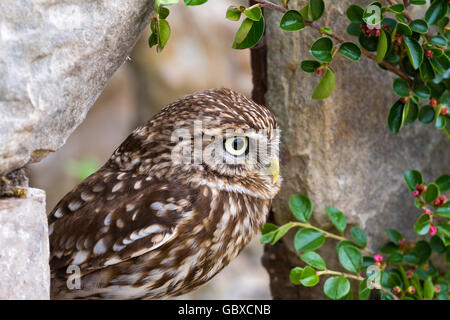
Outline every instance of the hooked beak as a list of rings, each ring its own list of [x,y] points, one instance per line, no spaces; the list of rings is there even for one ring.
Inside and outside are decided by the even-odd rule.
[[[277,181],[279,177],[279,162],[277,157],[274,157],[269,168],[268,169],[268,174],[272,176],[272,182],[274,185]]]

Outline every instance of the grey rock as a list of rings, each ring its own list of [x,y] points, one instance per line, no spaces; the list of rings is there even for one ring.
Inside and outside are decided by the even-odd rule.
[[[288,198],[295,193],[307,194],[314,204],[313,224],[332,229],[325,212],[325,206],[335,206],[347,215],[349,227],[356,225],[364,229],[368,236],[369,247],[376,250],[388,239],[383,231],[387,228],[398,228],[410,239],[414,236],[413,225],[420,212],[413,204],[413,199],[403,180],[404,171],[414,169],[423,171],[425,181],[432,181],[450,169],[450,152],[449,143],[443,132],[417,122],[402,129],[398,135],[394,135],[387,127],[387,117],[390,107],[397,99],[391,91],[393,75],[379,68],[373,61],[362,57],[360,62],[352,62],[337,54],[332,66],[336,73],[336,88],[331,97],[322,101],[312,100],[311,95],[319,80],[317,75],[303,72],[300,68],[301,61],[313,59],[308,50],[313,42],[321,36],[314,30],[307,28],[298,32],[286,32],[278,28],[281,14],[272,10],[266,10],[267,24],[266,35],[267,47],[268,89],[265,99],[278,118],[282,131],[282,165],[283,187],[274,203],[275,222],[281,224],[294,219],[288,207]],[[353,1],[326,2],[326,14],[319,22],[331,26],[335,32],[345,36],[349,40],[356,40],[344,32],[348,23],[345,10]],[[272,285],[272,294],[277,298],[289,298],[283,292],[291,292],[289,282],[284,285]],[[335,242],[329,240],[333,245],[323,248],[322,253],[330,262],[336,255]],[[284,243],[295,258],[293,243],[294,232],[290,232]],[[321,293],[313,294],[314,290],[302,287],[300,297],[322,297]],[[277,268],[276,262],[284,259],[275,257],[265,259],[268,270]],[[291,8],[301,8],[305,1],[290,1]],[[276,254],[276,250],[267,249],[272,254]]]
[[[45,192],[39,189],[27,188],[27,198],[0,198],[0,300],[9,299],[49,299],[50,272],[49,265],[49,248],[47,219],[45,207]]]
[[[106,0],[102,1],[64,0],[1,0],[0,6],[0,174],[19,168],[30,162],[37,161],[64,144],[67,138],[84,119],[89,109],[103,89],[114,72],[124,61],[148,22],[153,6],[153,0]]]

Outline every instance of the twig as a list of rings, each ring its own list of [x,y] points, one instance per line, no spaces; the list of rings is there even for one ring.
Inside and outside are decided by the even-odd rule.
[[[380,64],[381,65],[391,72],[397,75],[407,81],[412,86],[412,81],[410,77],[405,73],[388,62],[383,60]],[[284,13],[288,11],[287,9],[281,6],[265,0],[253,0],[259,3],[264,7],[270,8],[279,12]],[[304,19],[303,22],[306,25],[322,33],[321,28],[318,24]],[[371,60],[376,61],[377,59],[376,55],[373,54],[361,47],[362,54]],[[341,44],[347,41],[344,38],[334,33],[330,35],[326,34],[337,41]]]
[[[326,270],[322,271],[318,271],[317,274],[318,276],[323,275],[333,275],[342,276],[346,278],[349,278],[361,281],[365,280],[364,279],[362,276],[358,275],[354,275],[352,274],[335,271],[329,270]]]
[[[344,237],[326,231],[320,228],[314,226],[308,223],[296,222],[291,222],[292,225],[301,227],[310,228],[314,229],[324,234],[325,237],[332,238],[336,240],[343,241],[348,241],[350,240]],[[367,248],[361,248],[361,250],[366,252],[371,255],[372,255],[376,254],[371,250]]]

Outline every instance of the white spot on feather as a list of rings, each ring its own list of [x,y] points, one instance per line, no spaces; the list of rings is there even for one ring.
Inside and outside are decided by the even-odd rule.
[[[107,248],[105,238],[103,238],[99,240],[94,247],[93,252],[94,254],[99,255],[100,255],[106,252],[107,250]]]

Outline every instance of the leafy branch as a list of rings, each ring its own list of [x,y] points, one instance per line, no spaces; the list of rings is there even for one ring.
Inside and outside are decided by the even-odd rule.
[[[415,198],[415,205],[424,211],[413,226],[416,233],[423,236],[431,234],[431,241],[421,240],[416,243],[407,241],[401,233],[393,229],[386,229],[390,241],[380,249],[381,254],[367,249],[367,241],[364,231],[357,227],[350,229],[351,239],[345,236],[347,221],[345,216],[339,209],[332,207],[325,207],[326,214],[340,235],[329,232],[310,224],[313,208],[312,201],[305,195],[292,195],[289,201],[289,208],[298,221],[288,223],[281,226],[266,224],[262,229],[261,243],[275,244],[294,227],[300,227],[294,238],[294,246],[306,266],[293,268],[289,275],[292,283],[309,287],[317,285],[321,276],[331,276],[324,282],[324,292],[330,299],[353,299],[349,281],[359,281],[358,295],[360,299],[368,299],[372,289],[379,290],[382,299],[406,300],[415,299],[448,299],[450,283],[450,271],[444,276],[440,275],[430,259],[432,251],[446,255],[446,261],[450,264],[450,203],[442,193],[450,189],[450,176],[445,174],[439,177],[435,182],[425,183],[420,172],[413,170],[404,173],[405,182]],[[343,268],[349,272],[328,269],[324,260],[316,251],[325,243],[327,237],[338,241],[336,247],[339,261]],[[440,223],[433,222],[433,217],[443,219]],[[365,251],[369,256],[361,255]]]
[[[324,31],[324,28],[317,24],[312,21],[309,21],[303,18],[302,21],[303,24],[314,29],[320,33],[328,36],[334,39],[341,44],[348,42],[347,40],[334,32],[330,34]],[[381,65],[391,72],[399,76],[404,79],[409,83],[412,84],[412,81],[408,75],[404,72],[397,68],[393,65],[386,61],[381,61],[379,64]],[[275,10],[279,12],[284,13],[288,12],[288,9],[273,3],[269,1],[263,0],[254,0],[262,5],[261,6],[269,8]],[[377,62],[377,56],[371,53],[362,47],[361,50],[362,54],[373,61]]]

